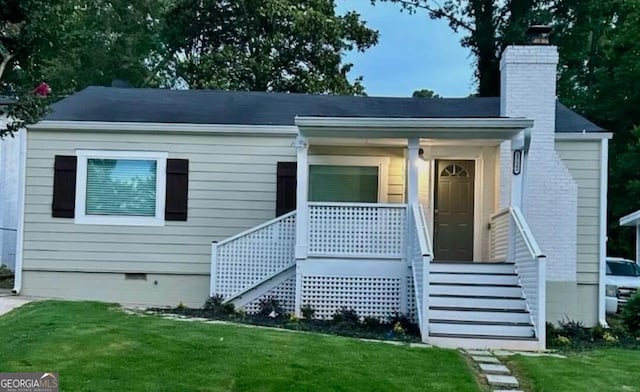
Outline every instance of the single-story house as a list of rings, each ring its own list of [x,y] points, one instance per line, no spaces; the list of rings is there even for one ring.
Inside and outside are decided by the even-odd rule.
[[[604,321],[605,234],[608,133],[556,101],[557,48],[549,45],[508,46],[501,59],[501,96],[497,98],[423,99],[313,95],[260,92],[191,91],[90,87],[55,104],[52,113],[26,131],[26,157],[19,229],[16,292],[27,295],[157,305],[201,306],[209,295],[223,295],[227,301],[252,312],[260,298],[275,296],[297,315],[306,304],[314,308],[318,317],[328,317],[344,306],[363,316],[385,317],[396,311],[415,317],[425,342],[446,346],[540,349],[545,347],[545,322],[568,318],[592,326]]]
[[[635,247],[636,253],[636,257],[635,259],[636,263],[640,264],[640,209],[634,212],[620,218],[619,222],[620,226],[628,226],[635,227],[636,231],[636,242]]]
[[[20,148],[24,144],[22,140],[25,136],[18,134],[13,137],[7,136],[0,141],[0,266],[4,265],[13,270],[15,264],[16,248],[16,237],[19,213],[18,204],[18,189],[20,173],[19,174]],[[0,128],[3,128],[7,122],[6,112],[10,105],[16,104],[14,100],[9,98],[0,96]]]

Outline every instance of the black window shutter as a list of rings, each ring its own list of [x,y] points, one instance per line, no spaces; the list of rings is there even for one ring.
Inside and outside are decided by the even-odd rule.
[[[75,208],[76,184],[77,156],[62,156],[56,155],[54,165],[54,180],[53,189],[52,216],[62,218],[74,218]]]
[[[165,212],[165,220],[170,221],[187,221],[188,199],[188,183],[189,161],[185,159],[167,159],[166,176],[166,189]]]
[[[276,216],[280,216],[296,209],[296,198],[297,192],[296,188],[297,180],[297,162],[277,162],[277,182],[276,205]]]

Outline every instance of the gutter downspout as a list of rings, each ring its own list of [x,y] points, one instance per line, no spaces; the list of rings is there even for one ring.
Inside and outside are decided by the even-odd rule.
[[[15,275],[14,286],[12,291],[15,296],[21,294],[22,284],[23,250],[24,234],[25,208],[26,174],[26,162],[27,140],[27,129],[25,128],[19,132],[20,141],[19,164],[18,202],[18,219],[16,243]]]
[[[600,209],[599,213],[600,217],[599,238],[600,236],[599,263],[599,275],[598,298],[598,318],[600,325],[607,328],[606,313],[605,289],[606,279],[606,262],[607,236],[607,209],[608,163],[608,138],[603,138],[601,142],[601,148],[600,187]]]

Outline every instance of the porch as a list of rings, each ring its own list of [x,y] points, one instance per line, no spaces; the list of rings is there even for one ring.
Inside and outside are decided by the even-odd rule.
[[[227,301],[250,312],[257,310],[257,300],[273,295],[299,316],[305,305],[315,308],[316,317],[329,318],[340,308],[353,308],[359,315],[385,318],[396,311],[408,315],[418,323],[424,342],[447,346],[535,349],[544,348],[544,258],[529,229],[520,208],[526,164],[526,120],[486,119],[445,124],[405,123],[396,119],[393,130],[378,122],[353,125],[340,118],[333,123],[325,119],[298,119],[296,210],[212,246],[211,293],[224,295]],[[519,155],[518,169],[500,161],[504,141],[511,141],[507,156]],[[392,159],[404,163],[389,170]],[[374,157],[366,155],[373,146],[378,154]],[[331,200],[338,193],[341,200]]]

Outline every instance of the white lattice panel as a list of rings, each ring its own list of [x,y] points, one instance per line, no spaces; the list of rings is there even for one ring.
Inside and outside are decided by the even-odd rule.
[[[405,241],[406,213],[406,206],[388,206],[381,207],[374,205],[341,205],[333,204],[325,205],[314,203],[309,206],[309,253],[319,255],[372,255],[380,257],[400,257],[403,253]]]
[[[328,319],[332,317],[336,311],[342,308],[354,309],[360,316],[367,316],[385,318],[400,310],[400,293],[401,279],[389,277],[362,277],[340,276],[319,276],[307,275],[302,278],[302,304],[311,306],[315,309],[317,318]]]
[[[295,303],[295,294],[296,290],[295,288],[296,280],[295,275],[282,283],[272,290],[246,305],[244,308],[247,313],[257,313],[259,310],[259,303],[261,299],[271,297],[277,299],[284,310],[289,313],[294,313]]]
[[[217,247],[216,268],[216,283],[215,287],[216,293],[228,297],[241,291],[290,265],[294,262],[295,236],[295,214],[290,214],[277,219],[254,230],[234,237],[228,241],[221,242]]]

